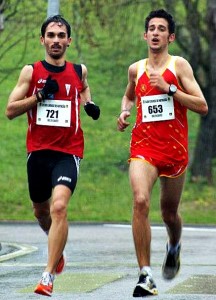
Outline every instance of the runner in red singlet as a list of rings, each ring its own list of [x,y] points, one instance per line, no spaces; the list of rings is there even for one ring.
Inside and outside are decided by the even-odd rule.
[[[132,228],[137,259],[140,270],[139,280],[133,292],[133,297],[142,297],[148,295],[156,295],[158,291],[152,276],[150,262],[151,232],[149,218],[148,220],[151,193],[158,176],[160,180],[161,189],[160,202],[162,218],[167,228],[168,240],[166,247],[166,254],[162,268],[163,277],[168,280],[173,279],[179,271],[180,265],[180,245],[182,226],[181,218],[178,212],[179,205],[185,179],[185,175],[188,162],[188,140],[187,109],[203,115],[207,114],[208,110],[207,104],[202,92],[193,74],[191,66],[184,58],[177,56],[171,56],[168,51],[168,47],[175,39],[175,23],[171,15],[164,10],[157,10],[151,12],[146,19],[144,38],[148,46],[148,58],[136,62],[129,67],[128,74],[128,84],[124,95],[122,99],[121,110],[117,123],[118,131],[124,131],[129,125],[127,118],[130,117],[132,107],[136,104],[136,121],[132,130],[130,147],[129,172],[130,181],[133,194],[133,213]]]
[[[49,18],[41,25],[41,44],[46,48],[46,55],[45,60],[24,66],[21,72],[16,86],[10,94],[6,112],[7,118],[12,119],[26,113],[28,117],[27,146],[28,159],[27,168],[29,192],[33,205],[34,214],[42,229],[48,234],[48,262],[41,279],[35,289],[35,293],[52,296],[54,277],[62,272],[65,265],[65,256],[63,252],[66,244],[68,233],[67,209],[70,198],[76,186],[80,161],[83,157],[84,142],[80,119],[80,104],[84,105],[85,112],[96,121],[100,116],[100,108],[91,101],[91,95],[87,80],[87,69],[85,65],[76,65],[65,60],[66,49],[71,45],[71,29],[69,24],[62,16],[57,15]]]

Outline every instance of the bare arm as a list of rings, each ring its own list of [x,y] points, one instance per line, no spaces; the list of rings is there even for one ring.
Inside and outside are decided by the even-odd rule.
[[[98,119],[100,116],[100,110],[99,106],[95,105],[96,104],[92,101],[90,89],[87,80],[87,67],[86,69],[85,65],[81,65],[82,67],[82,75],[83,89],[80,94],[81,102],[82,105],[84,105],[84,109],[87,115],[91,117],[92,117],[93,120],[98,120]]]
[[[175,100],[185,106],[192,111],[193,111],[202,115],[206,115],[208,111],[208,107],[206,101],[200,88],[194,76],[193,71],[189,63],[183,57],[178,57],[176,61],[176,72],[177,78],[179,82],[183,89],[183,91],[178,89],[174,96]],[[169,85],[159,73],[152,71],[149,79],[151,86],[154,86],[167,93],[169,92]]]
[[[29,88],[33,70],[33,67],[29,65],[25,65],[27,66],[24,66],[20,73],[20,75],[17,83],[10,95],[8,101],[5,114],[10,119],[12,119],[26,112],[32,108],[37,105],[37,100],[36,95],[26,98],[26,94],[27,94]]]
[[[175,95],[175,99],[183,105],[185,106],[192,111],[196,112],[202,115],[206,115],[208,112],[208,107],[206,101],[202,92],[194,76],[193,71],[189,63],[184,59],[180,57],[176,60],[176,65],[177,77],[179,81],[185,92],[179,91],[178,89]]]
[[[86,66],[82,64],[81,66],[82,68],[82,75],[83,89],[81,93],[80,92],[81,102],[84,106],[87,102],[91,102],[91,95],[90,88],[88,84],[87,77],[87,70]]]
[[[125,93],[122,99],[121,108],[121,112],[117,121],[117,127],[119,131],[123,131],[128,127],[130,123],[125,120],[130,116],[130,111],[134,104],[135,100],[135,82],[137,74],[137,63],[135,63],[131,65],[128,70],[128,83],[126,88]]]

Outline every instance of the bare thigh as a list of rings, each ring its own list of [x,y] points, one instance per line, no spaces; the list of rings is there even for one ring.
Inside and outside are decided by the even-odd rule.
[[[158,173],[157,168],[148,163],[143,160],[132,160],[130,163],[129,171],[130,183],[132,188],[134,199],[136,202],[140,202],[145,201],[149,202],[152,189],[154,184],[158,177]]]

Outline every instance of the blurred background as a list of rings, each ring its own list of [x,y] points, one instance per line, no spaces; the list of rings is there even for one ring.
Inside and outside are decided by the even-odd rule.
[[[128,178],[128,162],[130,134],[135,117],[135,109],[130,120],[131,124],[125,133],[121,133],[116,130],[116,122],[120,109],[121,100],[127,83],[127,72],[130,64],[147,56],[147,47],[143,39],[145,18],[151,10],[163,8],[173,15],[176,22],[176,41],[170,45],[170,54],[186,57],[192,66],[195,76],[201,87],[209,105],[209,114],[205,117],[201,117],[197,114],[188,112],[190,161],[185,188],[180,208],[185,224],[216,224],[216,189],[215,185],[216,161],[216,9],[216,0],[92,0],[51,0],[0,0],[0,165],[0,199],[1,203],[0,220],[34,220],[28,193],[26,173],[26,156],[25,141],[27,125],[26,114],[10,122],[5,116],[5,109],[9,94],[17,82],[20,71],[25,64],[30,64],[38,60],[43,60],[45,52],[40,43],[40,27],[48,15],[58,13],[68,20],[72,27],[72,44],[67,51],[67,60],[77,63],[84,63],[88,69],[88,81],[91,89],[93,101],[101,107],[101,118],[97,121],[93,121],[81,110],[82,127],[85,135],[85,156],[81,164],[80,175],[76,190],[71,200],[68,216],[70,221],[131,222],[132,198]],[[150,218],[155,223],[161,223],[159,204],[159,185],[157,182],[152,197]]]

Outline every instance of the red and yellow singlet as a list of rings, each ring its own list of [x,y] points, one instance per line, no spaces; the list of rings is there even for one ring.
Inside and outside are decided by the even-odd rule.
[[[137,79],[135,90],[137,101],[136,103],[137,111],[136,121],[132,132],[130,148],[130,160],[135,159],[143,159],[150,163],[158,168],[160,176],[167,176],[174,177],[183,173],[187,167],[188,161],[188,135],[187,112],[187,108],[183,106],[173,98],[162,92],[156,88],[150,86],[149,81],[149,77],[146,71],[147,58],[138,62]],[[175,66],[176,56],[171,56],[167,66],[162,75],[168,84],[175,84],[180,90],[181,88],[176,77]]]

